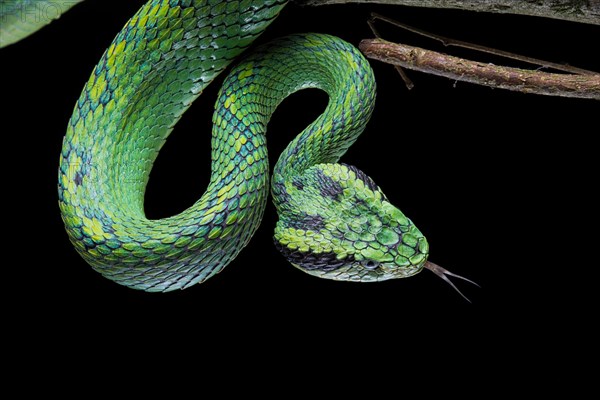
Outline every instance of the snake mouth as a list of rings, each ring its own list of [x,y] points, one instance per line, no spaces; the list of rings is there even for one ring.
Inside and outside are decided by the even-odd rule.
[[[285,258],[293,265],[307,272],[316,274],[331,273],[345,266],[353,264],[355,260],[353,255],[349,255],[343,258],[338,258],[337,254],[333,252],[322,252],[318,253],[309,251],[305,252],[298,249],[292,249],[275,239],[274,242],[276,247]]]
[[[423,268],[423,263],[416,265],[399,266],[392,262],[381,262],[370,259],[356,259],[353,253],[348,254],[342,258],[335,252],[325,252],[303,251],[299,249],[293,249],[273,238],[275,246],[284,257],[295,267],[313,276],[340,281],[367,282],[379,282],[394,279],[410,277],[420,272]]]

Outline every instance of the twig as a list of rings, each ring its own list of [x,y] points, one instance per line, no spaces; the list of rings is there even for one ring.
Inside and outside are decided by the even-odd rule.
[[[428,32],[405,24],[377,13],[371,13],[371,20],[380,20],[422,36],[439,41],[446,47],[454,46],[469,49],[502,57],[516,60],[544,67],[575,74],[590,75],[598,74],[596,72],[561,64],[551,62],[531,57],[525,56],[488,47],[468,42],[457,40]],[[382,37],[378,35],[376,37]]]
[[[410,90],[414,88],[414,84],[403,69],[399,66],[398,65],[394,65],[394,67],[401,77],[404,82],[407,89]],[[374,24],[372,19],[371,19],[367,21],[367,23],[373,33],[377,38],[381,38],[381,36],[378,31]]]
[[[432,8],[456,9],[508,14],[516,14],[557,19],[589,24],[600,25],[600,0],[540,0],[532,1],[510,0],[412,0],[295,0],[297,4],[314,6],[349,3],[384,4]]]
[[[600,74],[586,75],[557,74],[493,65],[464,59],[408,45],[393,43],[380,39],[367,39],[360,42],[359,48],[367,57],[405,68],[445,77],[450,79],[474,83],[495,88],[499,88],[521,92],[555,96],[596,99],[600,101]]]

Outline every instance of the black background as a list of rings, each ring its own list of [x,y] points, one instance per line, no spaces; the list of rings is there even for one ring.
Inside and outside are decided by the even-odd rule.
[[[566,307],[564,293],[576,288],[569,277],[581,275],[588,246],[581,228],[589,223],[597,175],[592,169],[597,152],[591,134],[598,134],[599,103],[593,101],[529,95],[486,88],[409,71],[416,87],[409,92],[391,66],[372,61],[378,84],[377,108],[367,130],[342,160],[365,171],[429,239],[432,261],[482,284],[480,289],[456,282],[473,303],[467,303],[446,284],[427,271],[409,279],[372,284],[358,284],[316,279],[293,268],[276,252],[271,239],[277,215],[269,204],[264,221],[248,247],[220,274],[201,285],[167,294],[150,294],[121,287],[95,273],[74,251],[64,232],[57,205],[56,178],[61,141],[73,107],[92,69],[114,36],[143,1],[115,2],[87,1],[28,39],[2,50],[0,84],[3,99],[3,185],[7,238],[4,249],[14,260],[2,262],[10,277],[12,307],[20,317],[51,330],[68,323],[120,330],[125,326],[160,327],[195,324],[201,328],[189,333],[219,336],[219,330],[279,337],[294,331],[310,341],[333,341],[343,336],[356,338],[356,346],[393,347],[397,341],[419,342],[424,331],[439,338],[459,338],[487,343],[492,332],[504,332],[507,337],[523,334],[524,326]],[[260,41],[289,33],[311,31],[335,34],[354,44],[372,36],[365,22],[371,10],[438,34],[599,71],[600,67],[588,48],[599,32],[597,27],[529,17],[398,7],[349,5],[302,9],[290,4]],[[201,196],[209,177],[210,120],[217,87],[213,84],[185,116],[159,155],[147,192],[147,215],[162,218],[185,209]],[[272,165],[287,143],[325,108],[325,94],[308,90],[285,101],[270,123],[268,141]],[[447,49],[436,43],[382,24],[379,29],[390,39],[473,58],[472,52]],[[479,55],[482,61],[518,66],[522,64]]]

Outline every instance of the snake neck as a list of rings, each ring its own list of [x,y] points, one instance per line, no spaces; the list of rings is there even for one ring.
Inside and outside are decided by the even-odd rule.
[[[336,163],[363,131],[371,115],[375,100],[375,83],[369,64],[356,48],[345,42],[331,36],[310,34],[303,36],[294,36],[279,40],[264,48],[265,53],[278,55],[277,62],[272,64],[274,76],[282,77],[286,89],[278,102],[291,93],[306,88],[317,88],[325,91],[329,97],[329,102],[324,112],[295,138],[290,143],[281,154],[274,168],[272,188],[272,193],[275,205],[280,215],[287,211],[290,189],[294,184],[294,177],[299,177],[310,167],[320,164]]]

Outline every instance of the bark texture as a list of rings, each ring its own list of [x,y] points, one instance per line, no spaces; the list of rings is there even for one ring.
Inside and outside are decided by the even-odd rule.
[[[551,73],[501,66],[463,59],[441,53],[403,44],[393,43],[380,39],[366,39],[360,43],[359,48],[367,57],[405,68],[445,77],[454,80],[468,82],[491,87],[511,90],[520,92],[554,96],[584,98],[600,100],[600,74],[588,75],[563,74]]]

